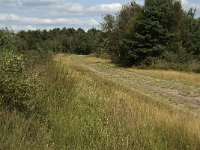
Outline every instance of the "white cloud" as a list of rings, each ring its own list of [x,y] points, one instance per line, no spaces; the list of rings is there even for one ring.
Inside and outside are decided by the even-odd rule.
[[[0,21],[15,21],[19,19],[17,15],[15,14],[2,13],[2,15],[0,12]]]
[[[96,25],[99,23],[94,19],[89,19],[83,20],[75,18],[57,18],[53,19],[45,18],[47,19],[35,18],[30,18],[24,17],[26,18],[22,18],[19,20],[18,21],[25,24],[29,24],[42,25]]]
[[[181,0],[181,1],[183,5],[187,5],[188,4],[188,0]]]
[[[92,18],[89,20],[89,25],[94,26],[100,25],[98,24],[100,23],[96,20]]]
[[[36,30],[36,28],[30,25],[23,26],[11,25],[12,26],[8,26],[9,31],[10,30],[17,31],[23,30],[22,29],[27,31],[28,30]]]
[[[62,3],[65,1],[63,0],[1,0],[0,3],[1,5],[8,6],[14,6],[12,7],[21,6],[32,6],[30,7],[35,6],[44,6],[56,4]]]
[[[29,17],[25,17],[19,16],[15,14],[0,14],[0,21],[8,22],[13,21],[15,21],[15,23],[24,25],[28,24],[35,25],[86,25],[95,26],[99,24],[96,20],[92,18],[88,19],[84,19],[72,18],[57,18],[53,19],[49,18],[43,18]],[[15,28],[15,26],[12,27]]]
[[[188,8],[192,7],[195,8],[200,9],[200,3],[198,3],[186,0],[182,0],[182,3],[184,7]]]
[[[59,9],[63,11],[69,11],[76,12],[80,12],[85,10],[84,6],[79,3],[67,2],[63,1],[65,2],[61,2],[59,3],[55,6],[58,10]]]
[[[110,4],[103,4],[95,6],[90,7],[89,10],[92,11],[107,12],[114,12],[118,11],[122,8],[122,4],[118,3],[114,3]]]
[[[94,6],[91,6],[87,7],[79,3],[75,2],[68,1],[62,0],[0,0],[0,5],[8,6],[19,7],[33,7],[42,6],[46,7],[51,6],[55,8],[60,9],[65,11],[82,12],[92,11],[99,12],[113,12],[118,11],[122,8],[122,4],[118,3],[102,4]]]
[[[58,24],[68,24],[72,25],[73,23],[73,25],[80,24],[80,21],[78,19],[74,18],[69,18],[71,19],[67,18],[63,18],[49,19],[32,18],[25,18],[24,22],[28,22],[34,24],[47,24],[51,25]]]
[[[183,0],[181,1],[182,3],[184,8],[187,9],[192,8],[196,8],[197,10],[196,15],[199,16],[200,16],[200,2],[196,3],[198,2],[193,2],[190,0],[191,1],[187,0]]]
[[[0,3],[0,5],[5,6],[10,6],[8,7],[12,6],[10,7],[22,6],[23,4],[23,0],[1,0]]]
[[[30,25],[25,26],[23,29],[26,30],[36,30],[36,28]],[[20,28],[19,29],[20,31]]]
[[[99,15],[103,13],[113,13],[118,11],[122,8],[122,4],[119,3],[101,4],[93,6],[87,4],[75,2],[75,0],[0,0],[0,21],[3,26],[9,26],[14,30],[18,30],[23,28],[26,29],[35,29],[35,27],[41,28],[60,27],[67,26],[72,27],[76,27],[89,28],[95,26],[99,26],[100,19]]]

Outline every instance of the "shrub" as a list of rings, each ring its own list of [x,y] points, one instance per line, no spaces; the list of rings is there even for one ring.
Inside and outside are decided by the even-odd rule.
[[[27,112],[31,109],[32,105],[32,102],[30,102],[31,97],[32,97],[35,90],[36,90],[37,86],[35,79],[28,75],[24,73],[25,67],[26,62],[22,54],[18,54],[15,50],[6,50],[4,49],[0,56],[0,94],[1,98],[0,105],[4,108],[10,111],[17,110],[15,111],[23,112]]]
[[[15,33],[12,33],[6,29],[4,30],[0,30],[0,50],[4,49],[5,47],[5,49],[8,48],[8,49],[12,48],[13,49],[15,47],[16,43],[16,38],[14,34]]]

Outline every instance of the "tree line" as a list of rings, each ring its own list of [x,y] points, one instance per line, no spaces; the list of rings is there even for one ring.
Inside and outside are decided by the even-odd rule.
[[[199,72],[200,50],[200,19],[195,17],[196,9],[192,8],[187,12],[182,9],[181,1],[175,0],[145,0],[144,7],[134,2],[123,6],[122,10],[116,16],[108,15],[104,17],[104,21],[101,25],[106,33],[107,43],[107,48],[112,58],[117,62],[125,66],[154,66],[158,65],[176,69],[176,65],[185,66],[182,64],[196,64],[192,66],[195,71]],[[186,66],[181,68],[185,70]]]
[[[106,54],[116,63],[123,66],[130,66],[151,67],[169,69],[176,69],[180,70],[200,72],[199,61],[200,63],[200,18],[195,18],[196,9],[192,8],[186,11],[182,8],[181,1],[177,0],[145,0],[144,5],[140,5],[133,1],[123,6],[120,12],[115,16],[108,14],[103,17],[103,21],[101,24],[101,29],[97,29],[93,28],[86,31],[80,28],[79,29],[69,28],[57,28],[49,30],[21,31],[12,35],[16,37],[18,49],[22,51],[32,50],[60,52],[83,54],[88,54],[95,53],[99,55]]]
[[[100,45],[102,38],[102,33],[100,30],[93,28],[86,31],[80,28],[76,30],[77,29],[71,28],[65,28],[59,29],[61,28],[56,28],[48,31],[46,30],[26,31],[21,31],[17,33],[17,36],[20,40],[19,45],[19,49],[26,51],[27,50],[34,50],[38,49],[51,51],[56,52],[73,53],[86,55],[98,51],[100,51]]]

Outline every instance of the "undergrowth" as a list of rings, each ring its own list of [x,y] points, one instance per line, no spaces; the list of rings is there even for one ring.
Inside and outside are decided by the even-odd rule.
[[[154,103],[152,99],[133,91],[130,91],[96,75],[82,68],[78,64],[72,65],[68,62],[55,63],[50,56],[31,68],[26,70],[27,75],[32,76],[39,83],[34,94],[30,92],[29,102],[33,102],[34,109],[28,115],[23,111],[14,110],[10,111],[2,107],[0,111],[0,149],[22,150],[33,149],[83,149],[108,149],[106,150],[115,149],[157,149],[161,150],[170,149],[172,150],[177,149],[191,149],[196,150],[200,148],[200,118],[193,116],[174,109],[168,109],[167,107]],[[152,101],[150,104],[145,101]]]

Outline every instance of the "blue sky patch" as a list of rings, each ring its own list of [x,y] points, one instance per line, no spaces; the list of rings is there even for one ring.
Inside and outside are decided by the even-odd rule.
[[[86,29],[93,27],[99,28],[100,24],[102,20],[102,15],[109,13],[114,14],[118,12],[121,8],[123,4],[130,2],[130,0],[95,0],[97,1],[91,0],[0,0],[0,28],[8,27],[14,31],[25,30],[45,29],[49,29],[57,27],[61,28],[64,27],[72,27],[76,28],[80,27]],[[200,0],[182,0],[183,6],[186,10],[193,7],[197,8],[197,16],[200,16]],[[136,0],[137,3],[143,4],[143,0]]]

